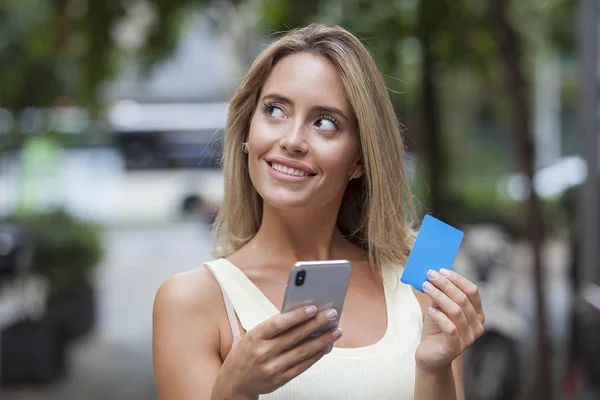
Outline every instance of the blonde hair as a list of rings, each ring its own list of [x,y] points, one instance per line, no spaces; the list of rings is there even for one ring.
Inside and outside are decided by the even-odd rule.
[[[270,45],[257,56],[244,80],[232,99],[229,108],[223,146],[222,166],[224,171],[224,199],[213,227],[213,232],[217,247],[213,253],[214,257],[225,257],[233,253],[250,241],[260,227],[262,215],[262,200],[250,181],[246,155],[241,148],[246,139],[261,89],[277,62],[287,55],[305,52],[325,57],[336,67],[357,120],[364,173],[362,177],[351,181],[346,189],[338,217],[338,227],[347,238],[367,251],[370,263],[380,272],[383,265],[404,265],[414,240],[411,218],[414,214],[412,195],[404,168],[403,155],[404,151],[398,122],[382,77],[370,54],[355,36],[339,26],[312,24],[304,28],[291,30]]]

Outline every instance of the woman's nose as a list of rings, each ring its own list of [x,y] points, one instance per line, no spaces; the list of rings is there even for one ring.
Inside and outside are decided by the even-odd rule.
[[[308,144],[306,143],[305,136],[303,130],[303,126],[299,124],[291,127],[281,139],[279,144],[284,148],[291,153],[306,153],[308,150]]]

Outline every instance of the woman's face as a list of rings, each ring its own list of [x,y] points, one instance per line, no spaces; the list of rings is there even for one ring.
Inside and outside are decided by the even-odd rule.
[[[256,189],[265,202],[277,208],[319,208],[340,202],[350,176],[358,177],[363,173],[359,163],[360,156],[357,123],[336,68],[325,57],[304,53],[300,53],[285,57],[277,63],[265,83],[259,96],[257,107],[251,121],[248,141],[250,177]]]

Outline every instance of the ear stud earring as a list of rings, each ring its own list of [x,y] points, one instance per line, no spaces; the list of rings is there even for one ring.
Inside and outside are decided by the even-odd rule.
[[[249,143],[245,142],[243,143],[242,144],[242,151],[247,154],[248,154],[248,144]]]

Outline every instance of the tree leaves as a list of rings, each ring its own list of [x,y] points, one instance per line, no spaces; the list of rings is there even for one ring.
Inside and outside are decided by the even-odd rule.
[[[0,106],[15,109],[31,106],[47,106],[67,98],[74,103],[94,108],[100,107],[99,90],[104,82],[116,76],[124,65],[123,60],[138,57],[144,73],[169,56],[175,48],[188,16],[211,7],[239,7],[251,3],[259,5],[261,18],[260,25],[264,32],[282,31],[314,22],[334,23],[345,27],[358,36],[373,53],[392,90],[401,91],[398,79],[403,62],[402,41],[408,38],[421,38],[426,35],[431,38],[431,51],[435,53],[437,69],[469,68],[477,76],[489,80],[496,63],[497,46],[490,31],[489,8],[490,0],[232,0],[225,1],[206,0],[5,0],[0,3],[0,55],[2,62]],[[545,0],[537,2],[510,2],[519,25],[524,26],[533,21],[546,32],[550,42],[561,50],[573,49],[573,3],[567,0]],[[147,39],[133,55],[120,48],[114,36],[115,26],[128,18],[128,9],[138,1],[146,1],[156,15]],[[419,8],[425,13],[421,18],[418,14]]]

